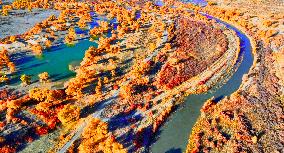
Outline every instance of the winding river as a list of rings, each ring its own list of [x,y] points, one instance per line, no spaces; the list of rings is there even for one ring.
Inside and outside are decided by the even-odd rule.
[[[241,49],[239,63],[236,65],[237,69],[227,82],[220,87],[220,88],[209,91],[203,94],[195,95],[190,95],[175,113],[173,113],[164,126],[160,127],[160,132],[150,148],[150,152],[157,153],[179,153],[185,151],[189,135],[191,130],[200,114],[200,109],[206,100],[214,96],[215,98],[219,100],[226,96],[228,96],[234,92],[240,87],[242,80],[242,76],[248,72],[253,63],[253,57],[251,51],[251,44],[249,39],[246,35],[236,28],[211,16],[207,17],[212,18],[225,25],[226,27],[235,31],[240,39],[241,43]],[[72,61],[79,61],[83,58],[85,50],[90,46],[96,46],[97,44],[87,40],[83,40],[74,47],[70,48],[63,46],[56,47],[45,53],[43,57],[37,57],[29,56],[24,59],[19,59],[15,56],[16,62],[20,70],[13,80],[15,84],[19,83],[19,76],[24,73],[33,76],[33,80],[37,80],[37,74],[41,73],[45,71],[49,72],[53,81],[61,81],[74,76],[73,72],[69,71],[68,66]]]
[[[239,66],[236,71],[228,81],[219,88],[211,90],[203,94],[195,95],[191,95],[187,97],[185,101],[179,109],[174,113],[171,116],[165,124],[165,125],[160,128],[160,132],[150,148],[151,152],[156,153],[180,153],[185,151],[189,136],[193,127],[197,120],[200,115],[200,110],[203,105],[205,101],[214,96],[216,99],[221,100],[223,97],[228,96],[235,92],[240,87],[242,80],[242,76],[248,72],[253,63],[253,56],[251,50],[251,44],[249,38],[243,33],[239,30],[233,26],[208,15],[204,15],[210,18],[214,19],[223,24],[228,28],[235,31],[240,39],[241,47],[241,55],[239,59]],[[235,65],[238,66],[238,64]]]

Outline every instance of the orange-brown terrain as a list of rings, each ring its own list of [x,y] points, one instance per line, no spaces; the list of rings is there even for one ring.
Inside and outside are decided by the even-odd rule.
[[[6,1],[1,2],[0,21],[3,25],[0,29],[3,33],[0,40],[0,152],[116,152],[151,152],[151,146],[160,129],[175,110],[176,112],[188,95],[202,94],[216,90],[228,81],[237,70],[244,57],[243,48],[251,48],[254,60],[248,74],[243,75],[239,89],[227,97],[217,101],[215,96],[205,102],[198,119],[190,134],[186,152],[282,152],[284,143],[284,115],[283,111],[284,59],[284,17],[283,2],[273,1],[269,3],[257,1],[219,2],[209,1],[206,6],[202,6],[178,1],[166,0],[160,5],[151,1],[111,1],[107,0],[89,1],[67,0],[69,1],[17,0],[12,2]],[[78,63],[65,65],[63,70],[70,74],[58,80],[52,70],[60,69],[62,60],[75,56],[80,51],[84,52]],[[44,68],[38,73],[34,74],[22,64],[33,60],[42,62],[29,67],[32,69],[50,62],[55,62],[51,69]],[[244,46],[240,34],[229,26],[234,26],[249,38],[251,46]],[[60,54],[61,59],[43,61],[49,57]],[[15,30],[16,22],[27,24]],[[32,21],[22,21],[33,16]],[[70,49],[74,52],[62,52]],[[8,28],[15,29],[7,32]]]
[[[187,152],[283,152],[284,141],[283,137],[284,131],[284,119],[283,78],[283,70],[284,36],[283,32],[284,26],[284,9],[283,2],[279,1],[257,1],[219,2],[210,2],[210,5],[202,9],[202,11],[219,18],[240,28],[255,41],[254,48],[254,64],[248,74],[244,76],[241,87],[232,95],[220,101],[208,100],[201,110],[201,115],[192,130],[187,148]]]

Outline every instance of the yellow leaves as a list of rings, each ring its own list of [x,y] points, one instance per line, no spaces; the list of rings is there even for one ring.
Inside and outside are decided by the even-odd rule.
[[[137,76],[139,77],[134,76],[137,77],[126,84],[124,84],[121,86],[121,90],[119,94],[120,94],[121,97],[126,99],[130,97],[134,94],[137,94],[139,89],[138,90],[139,86],[147,86],[147,84],[148,84],[150,80],[149,81],[149,77],[145,77]]]
[[[130,73],[135,77],[139,78],[143,75],[150,70],[150,65],[146,62],[143,61],[141,62],[134,63],[136,64],[132,66],[132,69]]]
[[[66,36],[64,40],[67,45],[68,43],[68,45],[73,43],[73,41],[70,37]]]
[[[102,94],[102,87],[98,85],[97,87],[96,85],[95,91],[97,95],[97,96],[101,96]]]
[[[106,31],[102,30],[104,29],[100,27],[95,27],[89,31],[89,32],[92,37],[97,37],[101,35]]]
[[[45,83],[48,82],[49,76],[48,72],[44,72],[38,75],[38,76],[40,80],[41,83]]]
[[[132,30],[135,30],[135,32],[138,32],[140,27],[140,23],[136,21],[135,20],[131,26]]]
[[[166,24],[161,21],[153,21],[153,24],[151,26],[148,30],[149,33],[153,33],[156,37],[161,37],[163,33],[164,29],[165,31],[166,25]],[[155,20],[157,20],[156,18]]]
[[[123,37],[126,33],[126,28],[125,28],[118,26],[117,28],[118,34],[117,35],[119,39],[123,38]]]
[[[257,144],[258,140],[257,136],[253,136],[252,139],[253,144]]]
[[[78,26],[82,29],[86,28],[87,25],[85,20],[83,19],[85,18],[80,18],[80,19],[77,23]]]
[[[179,59],[174,57],[173,57],[171,58],[170,58],[168,62],[169,62],[170,65],[177,65],[179,61]]]
[[[109,81],[110,80],[106,77],[104,77],[104,82],[103,80],[104,84],[107,84]]]
[[[109,11],[114,10],[114,8],[116,5],[116,3],[109,1],[104,1],[103,3],[97,4],[94,6],[94,8],[97,14],[102,15],[106,13],[107,12],[111,12]]]
[[[74,39],[76,38],[76,36],[75,29],[73,28],[69,28],[68,31],[68,36]]]
[[[114,68],[112,71],[111,69],[111,76],[114,77],[116,76],[116,72]]]
[[[1,57],[0,55],[0,63],[3,63],[11,61],[10,60],[8,55],[8,51],[6,49],[2,49],[2,51],[0,53]]]
[[[2,11],[2,15],[4,16],[8,16],[9,12],[8,14],[8,9],[3,8]]]
[[[76,33],[74,28],[69,28],[68,31],[68,33],[66,37],[65,38],[65,43],[70,44],[74,43],[73,42],[76,38]]]
[[[278,22],[278,21],[265,20],[264,19],[263,24],[265,27],[270,27],[274,24]]]
[[[102,85],[102,79],[100,78],[98,78],[98,84],[97,84],[100,88]]]
[[[98,48],[101,49],[109,50],[111,46],[110,44],[112,40],[113,42],[112,38],[108,38],[100,37],[98,44]]]
[[[61,13],[58,18],[57,21],[59,23],[66,23],[65,15],[62,13]]]
[[[96,48],[92,46],[91,45],[87,51],[86,49],[85,56],[86,57],[83,57],[88,59],[94,57],[92,56],[96,56],[97,52],[96,53]]]
[[[149,1],[148,0],[145,4],[145,8],[148,12],[149,10],[153,5],[153,2]]]
[[[109,51],[113,54],[115,54],[119,52],[120,51],[120,47],[117,45],[111,45],[110,50]]]
[[[156,48],[157,47],[155,43],[150,43],[149,46],[150,51],[154,51]]]
[[[31,12],[32,12],[32,6],[30,4],[28,7],[28,11]]]
[[[205,103],[200,110],[202,113],[202,114],[210,112],[212,109],[213,111],[213,109],[216,104],[213,100],[214,98],[215,97],[208,99]]]
[[[62,91],[58,90],[51,90],[44,88],[34,88],[30,90],[29,91],[29,97],[39,102],[53,102],[64,99],[65,96],[63,92],[62,94]]]
[[[91,15],[87,12],[83,15],[82,20],[84,20],[86,22],[91,22],[92,20],[92,19]]]
[[[103,31],[108,31],[108,26],[109,26],[108,22],[104,21],[100,21],[99,24],[101,27]]]
[[[171,49],[172,48],[170,43],[166,43],[163,49],[166,51]]]
[[[266,37],[268,38],[273,36],[277,34],[279,32],[277,30],[269,29],[271,30],[267,30],[266,33]]]
[[[218,5],[216,4],[218,3],[214,2],[209,1],[208,4],[209,6]]]
[[[1,75],[0,79],[0,83],[8,82],[9,78],[8,79],[7,75]]]
[[[8,56],[8,51],[4,49],[3,48],[1,52],[0,50],[0,70],[4,67],[2,66],[6,66],[6,67],[10,69],[8,70],[12,73],[15,72],[16,68],[14,63],[10,61],[9,54]],[[2,77],[2,81],[4,81],[7,79],[3,78]]]
[[[41,103],[37,104],[35,108],[40,111],[46,111],[50,110],[50,107],[54,105],[53,104],[49,102],[39,102]]]
[[[27,85],[31,84],[31,76],[30,76],[23,74],[22,76],[21,74],[20,80],[21,80],[23,85]]]
[[[34,44],[34,46],[33,44],[31,48],[33,53],[37,55],[41,55],[43,50],[42,46],[39,44]]]
[[[110,20],[114,18],[114,14],[111,12],[109,13],[108,13],[106,17]]]
[[[78,148],[79,152],[80,153],[91,153],[95,152],[112,153],[126,153],[126,151],[121,144],[117,143],[115,139],[108,131],[108,127],[107,123],[103,122],[100,120],[96,118],[92,118],[84,130],[82,134],[82,139],[81,143]]]
[[[82,80],[84,79],[78,78],[73,78],[68,82],[68,86],[66,90],[65,89],[66,94],[72,96],[81,97],[82,95],[82,91],[81,91],[83,87],[83,85]]]
[[[34,88],[30,90],[29,91],[29,97],[35,100],[40,102],[45,100],[47,98],[47,94],[48,90],[46,89]]]
[[[270,37],[276,36],[274,35],[278,34],[279,31],[272,29],[268,29],[270,30],[260,30],[256,33],[260,36],[258,37],[261,38],[266,42],[264,43],[269,43],[270,39],[269,41]]]
[[[16,36],[10,36],[9,40],[13,43],[14,42],[16,41]]]
[[[14,63],[12,62],[8,62],[7,67],[8,65],[9,70],[11,73],[15,72],[16,68]]]
[[[22,9],[29,8],[31,4],[31,0],[15,0],[12,4],[13,8],[16,9]]]
[[[67,88],[65,91],[67,95],[73,96],[75,98],[80,98],[82,95],[83,97],[82,89],[88,85],[88,83],[90,83],[95,80],[94,76],[95,76],[97,71],[95,70],[89,70],[84,67],[87,66],[94,64],[93,63],[89,63],[85,57],[84,59],[81,63],[81,67],[77,70],[77,74],[75,78],[70,79],[70,81],[66,84]]]
[[[52,42],[50,40],[46,40],[45,45],[48,49],[49,48],[52,46]]]
[[[75,121],[79,120],[80,114],[80,108],[76,106],[71,104],[68,104],[64,106],[64,108],[60,110],[58,114],[58,118],[62,123],[64,125],[68,125],[66,124],[71,123]]]
[[[270,27],[272,25],[272,21],[268,20],[264,20],[266,21],[263,21],[263,25],[266,27]]]
[[[20,107],[22,103],[22,101],[20,100],[10,100],[12,101],[8,101],[7,106],[9,108],[16,109],[20,108]]]
[[[53,14],[54,15],[50,15],[47,19],[48,21],[52,21],[56,20],[56,16]]]

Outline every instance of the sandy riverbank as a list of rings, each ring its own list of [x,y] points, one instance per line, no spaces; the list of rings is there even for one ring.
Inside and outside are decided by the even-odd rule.
[[[194,127],[190,136],[187,152],[199,151],[220,152],[236,152],[240,151],[251,152],[283,152],[283,118],[283,79],[277,73],[282,71],[276,59],[276,54],[283,54],[282,49],[283,43],[283,18],[276,16],[283,16],[283,12],[284,8],[282,3],[278,1],[274,2],[270,0],[268,5],[264,2],[239,1],[227,3],[217,2],[217,5],[212,5],[214,11],[210,11],[210,7],[207,9],[209,14],[220,16],[220,18],[242,29],[250,38],[253,43],[254,64],[249,73],[243,77],[243,83],[239,90],[230,96],[216,103],[209,100],[201,110],[202,114]],[[237,11],[242,14],[238,19],[232,19],[233,16],[228,17],[220,15],[217,10],[231,11],[236,8],[240,8]],[[268,20],[274,21],[275,25],[267,24]],[[271,35],[268,33],[273,31],[278,33]]]

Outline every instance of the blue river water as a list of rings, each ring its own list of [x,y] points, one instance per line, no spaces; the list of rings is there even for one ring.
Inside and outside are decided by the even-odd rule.
[[[200,109],[205,101],[213,96],[220,99],[231,94],[237,90],[241,84],[242,76],[248,72],[253,62],[253,57],[251,53],[251,45],[247,36],[234,27],[224,23],[229,28],[235,30],[241,41],[241,54],[243,58],[237,70],[229,80],[220,88],[218,90],[210,91],[206,93],[198,95],[192,95],[186,98],[185,103],[174,113],[170,117],[163,127],[162,126],[156,140],[150,148],[150,151],[154,153],[179,153],[185,151],[186,146],[190,132],[197,119],[200,114]],[[81,61],[84,56],[85,51],[91,46],[97,46],[97,44],[88,40],[81,40],[73,47],[67,47],[63,44],[59,46],[51,48],[51,49],[44,52],[43,56],[37,57],[31,55],[21,58],[23,54],[17,54],[12,57],[19,70],[16,74],[11,75],[11,84],[20,84],[20,75],[24,74],[31,75],[33,81],[38,81],[38,73],[47,72],[50,74],[52,81],[63,81],[72,77],[76,74],[68,69],[68,65],[73,62]],[[185,1],[183,2],[192,2],[201,5],[207,5],[204,0],[199,0]],[[91,29],[99,24],[95,21],[89,24]],[[87,31],[76,29],[76,33],[79,34],[86,33]],[[163,5],[163,3],[157,1],[156,5]],[[100,20],[103,18],[97,18],[94,20]]]
[[[235,31],[240,39],[241,47],[240,57],[239,62],[241,62],[237,70],[233,75],[226,83],[216,90],[209,91],[203,94],[195,95],[191,95],[185,99],[185,101],[179,109],[171,115],[165,125],[161,127],[159,132],[150,148],[150,152],[157,153],[180,153],[185,151],[189,136],[192,128],[200,115],[200,110],[206,100],[207,100],[214,96],[216,100],[220,100],[226,96],[230,95],[234,92],[240,87],[242,80],[242,76],[248,72],[253,63],[253,56],[251,50],[251,44],[249,39],[246,35],[236,28],[230,25],[219,20],[214,18],[218,22],[223,23],[226,27]],[[212,16],[205,15],[210,18],[213,18]]]

